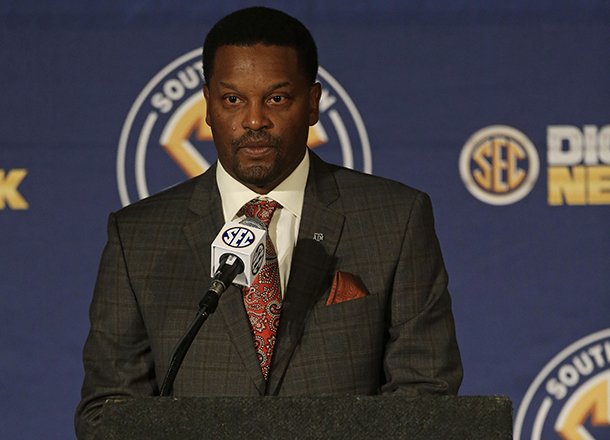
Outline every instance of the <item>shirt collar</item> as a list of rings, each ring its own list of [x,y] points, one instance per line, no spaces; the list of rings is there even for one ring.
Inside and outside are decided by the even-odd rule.
[[[274,200],[281,204],[283,208],[287,210],[300,219],[301,215],[304,196],[304,192],[309,171],[309,153],[307,149],[304,157],[300,163],[290,175],[271,191],[263,196]],[[230,221],[235,219],[239,210],[249,201],[262,195],[253,191],[234,178],[224,169],[219,161],[217,161],[216,179],[221,197],[225,221]]]

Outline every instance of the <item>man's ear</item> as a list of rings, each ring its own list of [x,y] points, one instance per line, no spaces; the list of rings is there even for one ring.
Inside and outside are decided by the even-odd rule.
[[[309,124],[311,126],[315,125],[319,119],[319,104],[321,96],[321,84],[316,82],[310,87],[309,96],[310,103]]]
[[[209,107],[210,109],[209,101],[210,103],[209,96],[209,89],[207,84],[203,84],[203,92],[204,98],[206,101],[206,111],[205,120],[207,124],[207,125],[211,126],[210,120]]]

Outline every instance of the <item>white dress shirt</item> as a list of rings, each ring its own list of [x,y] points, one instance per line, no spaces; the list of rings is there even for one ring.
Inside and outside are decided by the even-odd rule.
[[[282,297],[286,289],[290,272],[293,251],[296,244],[301,218],[305,187],[309,171],[309,154],[307,150],[303,160],[291,174],[275,188],[266,195],[256,193],[235,179],[224,169],[218,160],[216,178],[221,197],[225,222],[232,221],[239,221],[244,217],[237,215],[240,209],[249,201],[256,198],[266,198],[271,199],[281,204],[282,208],[275,211],[268,229],[271,239],[275,246],[278,257]]]

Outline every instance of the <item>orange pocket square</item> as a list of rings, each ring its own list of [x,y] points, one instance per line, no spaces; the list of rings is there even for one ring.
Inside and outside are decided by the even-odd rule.
[[[331,290],[326,302],[326,306],[364,297],[368,295],[367,289],[366,288],[358,277],[347,272],[336,271],[334,275]]]

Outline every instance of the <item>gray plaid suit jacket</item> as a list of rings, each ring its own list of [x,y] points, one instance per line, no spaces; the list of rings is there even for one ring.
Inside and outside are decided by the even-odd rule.
[[[300,229],[285,297],[269,381],[265,383],[256,356],[240,289],[232,285],[221,297],[217,311],[206,321],[185,359],[174,385],[174,396],[342,395],[398,392],[413,395],[458,393],[462,372],[444,266],[434,227],[429,196],[399,183],[330,165],[311,153],[310,173],[306,187]],[[108,242],[103,253],[90,313],[91,329],[84,351],[85,378],[76,418],[78,438],[88,438],[98,421],[102,404],[108,398],[157,395],[174,347],[193,319],[200,300],[209,286],[210,244],[224,223],[214,167],[202,175],[110,215]],[[360,278],[369,295],[334,305],[325,305],[335,271],[348,272]]]

